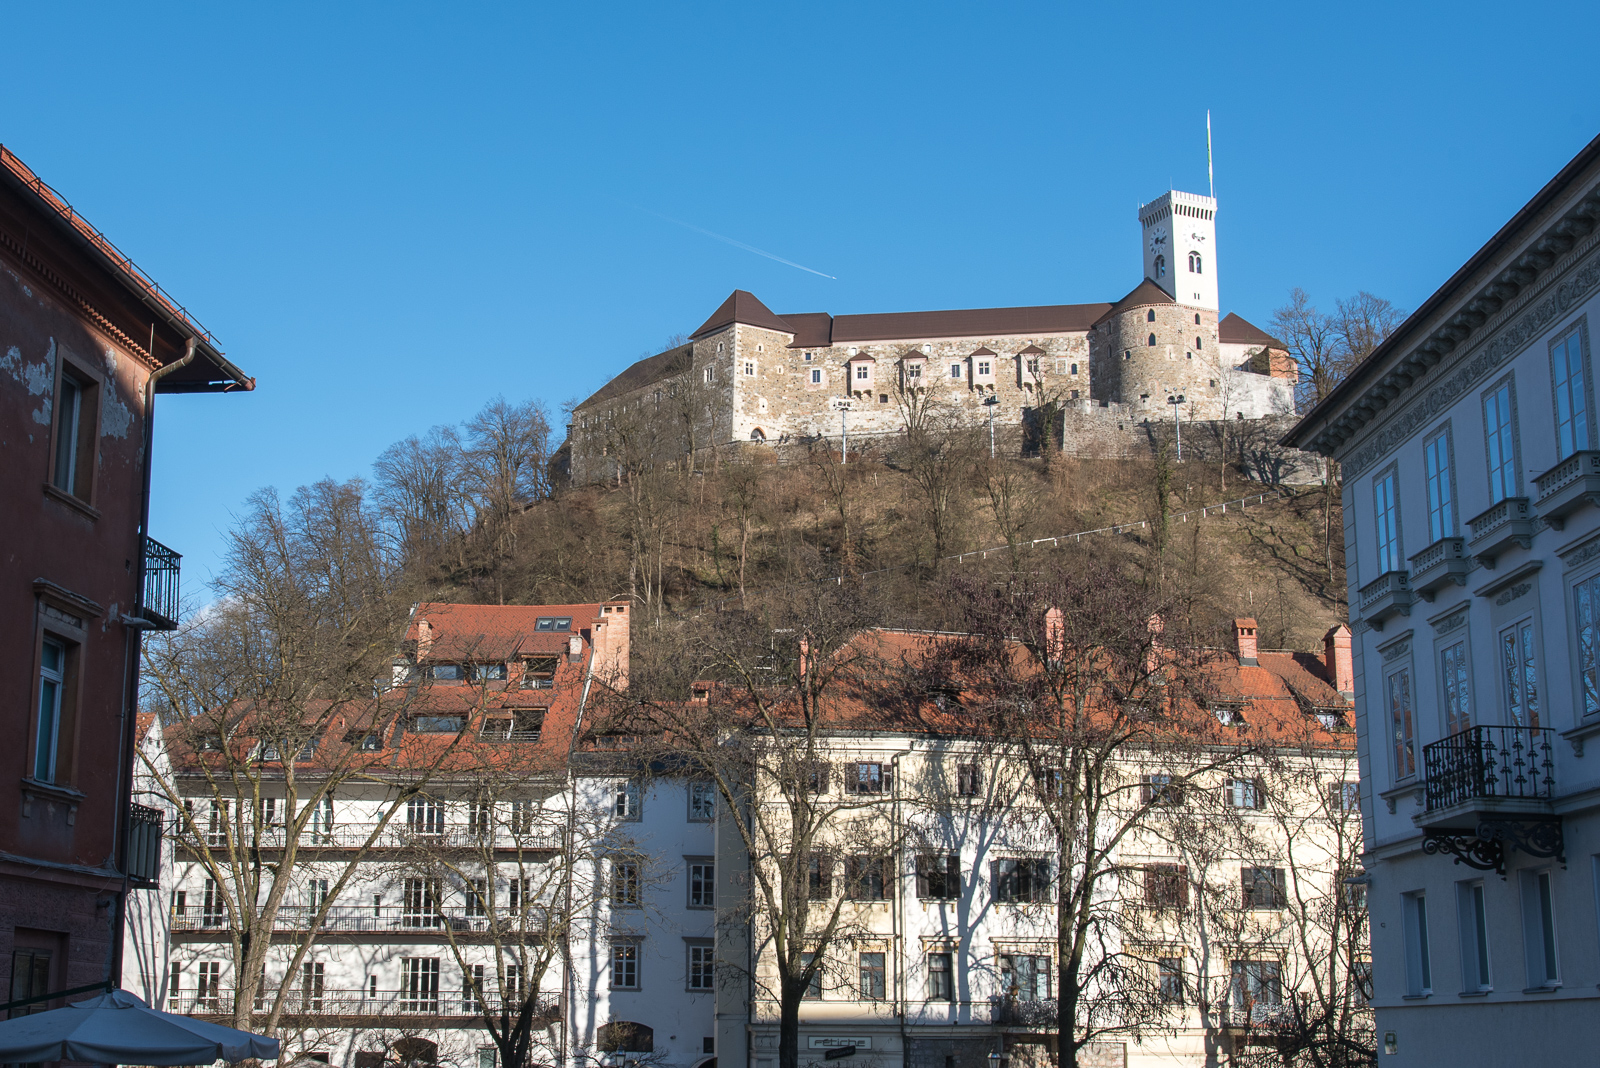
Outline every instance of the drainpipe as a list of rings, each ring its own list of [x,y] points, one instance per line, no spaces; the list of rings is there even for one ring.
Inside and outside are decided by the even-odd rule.
[[[108,978],[119,987],[123,963],[127,914],[126,904],[129,892],[126,847],[131,816],[131,788],[124,790],[124,781],[131,784],[141,648],[141,633],[145,626],[142,615],[146,574],[145,541],[148,531],[153,454],[153,422],[155,386],[160,379],[189,365],[196,357],[196,338],[189,337],[183,358],[152,371],[145,384],[143,466],[138,529],[134,552],[137,563],[135,592],[137,617],[122,616],[125,627],[125,675],[124,700],[121,716],[117,774],[118,813],[113,826],[113,858],[120,858],[122,885],[113,906],[112,943]]]
[[[901,784],[900,757],[911,755],[912,749],[908,748],[891,755],[893,774],[892,814],[896,895],[893,903],[892,926],[892,939],[896,969],[895,984],[895,1005],[902,1050],[901,1068],[910,1068],[911,1061],[906,1020],[905,957],[908,947],[903,944],[908,935],[905,920],[905,880],[901,865],[902,847]]]

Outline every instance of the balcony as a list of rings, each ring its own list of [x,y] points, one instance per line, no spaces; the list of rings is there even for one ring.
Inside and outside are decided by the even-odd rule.
[[[483,1001],[491,1012],[499,1013],[503,1007],[499,996],[486,994],[482,1002],[468,993],[424,988],[405,990],[325,990],[309,993],[294,990],[285,1000],[285,1017],[291,1019],[373,1021],[386,1016],[459,1018],[463,1023],[481,1017]],[[167,1011],[192,1016],[232,1016],[235,994],[232,989],[211,988],[203,990],[182,990],[174,992],[168,998]],[[559,995],[539,995],[535,1008],[535,1025],[548,1024],[560,1020],[562,1013]],[[264,1013],[271,1006],[271,996],[257,999],[255,1011]],[[521,1005],[513,1001],[512,1010],[517,1011]]]
[[[272,927],[275,932],[302,932],[314,929],[330,933],[401,935],[418,938],[442,937],[446,929],[455,934],[527,934],[540,931],[544,928],[538,912],[532,908],[520,912],[501,907],[492,920],[483,910],[472,910],[462,906],[429,907],[389,904],[373,906],[331,906],[320,924],[316,924],[316,910],[308,906],[281,906]],[[171,909],[171,928],[173,932],[215,932],[220,938],[229,930],[226,908],[218,903],[213,905],[188,905]]]
[[[1566,516],[1590,505],[1600,506],[1600,451],[1585,450],[1576,452],[1534,479],[1538,492],[1538,511],[1557,531],[1563,527]]]
[[[144,540],[144,582],[141,600],[141,615],[155,630],[172,630],[177,628],[180,615],[180,571],[181,555],[147,536]]]
[[[1447,537],[1435,542],[1410,558],[1410,588],[1426,602],[1433,602],[1439,590],[1451,585],[1465,585],[1471,563],[1465,548],[1465,540],[1460,537]]]
[[[163,812],[159,809],[131,802],[127,849],[127,872],[131,886],[149,888],[158,886],[161,861],[161,842],[163,834]]]
[[[1030,1000],[1014,997],[992,997],[991,1002],[991,1021],[994,1025],[1035,1029],[1056,1027],[1058,1009],[1057,1001],[1052,1000]]]
[[[1474,726],[1424,747],[1425,811],[1413,819],[1426,833],[1422,849],[1427,853],[1449,852],[1460,863],[1482,870],[1494,869],[1504,875],[1506,851],[1520,849],[1534,856],[1564,858],[1561,822],[1551,812],[1555,780],[1554,729],[1516,726]]]
[[[369,846],[374,849],[475,850],[490,848],[499,851],[549,852],[559,850],[563,841],[562,827],[538,824],[507,826],[503,824],[424,822],[413,824],[395,821],[374,836],[376,823],[337,823],[328,827],[314,825],[306,827],[299,835],[296,848],[300,850],[352,850]],[[265,850],[280,850],[285,847],[286,830],[280,823],[259,828],[259,847]],[[226,849],[226,835],[219,830],[211,830],[201,836],[204,845],[214,849]],[[245,840],[238,841],[238,828],[233,830],[239,848],[252,848],[257,830],[248,826],[244,830]],[[200,844],[192,834],[184,834],[178,839],[185,848],[196,849]]]
[[[1469,551],[1485,569],[1493,569],[1497,557],[1514,545],[1530,549],[1535,516],[1526,497],[1507,497],[1468,522],[1471,533]]]
[[[1409,616],[1413,597],[1406,570],[1387,571],[1359,591],[1360,619],[1365,621],[1375,630],[1381,631],[1385,620],[1398,616]]]

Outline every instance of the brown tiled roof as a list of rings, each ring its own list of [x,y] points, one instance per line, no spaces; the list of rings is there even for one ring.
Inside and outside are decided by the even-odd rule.
[[[993,356],[998,355],[986,346],[982,346],[968,355],[972,356]]]
[[[1242,344],[1287,350],[1287,346],[1281,341],[1267,334],[1235,313],[1230,313],[1220,321],[1218,329],[1220,342],[1226,344]]]
[[[781,317],[794,328],[795,338],[790,347],[798,349],[825,348],[832,345],[833,318],[828,312],[787,314]]]
[[[1019,355],[1034,355],[1043,354],[1047,351],[1035,345],[1031,344],[1020,351]]]
[[[691,339],[697,339],[725,328],[736,323],[793,334],[795,328],[774,313],[752,294],[743,290],[735,290],[711,316],[691,335]]]
[[[1152,305],[1177,303],[1172,296],[1150,279],[1146,278],[1123,298],[1108,308],[1095,320],[1093,325],[1098,325],[1116,315],[1133,308]]]
[[[833,344],[851,342],[971,337],[976,338],[1010,337],[1085,332],[1108,307],[1105,303],[1066,305],[926,311],[835,316],[832,325]]]
[[[579,408],[588,407],[679,373],[688,371],[692,364],[692,346],[685,345],[635,362],[580,404]]]
[[[414,610],[405,637],[406,642],[419,641],[419,623],[425,620],[431,628],[431,641],[426,657],[431,660],[458,660],[498,662],[524,654],[553,654],[566,650],[569,636],[576,634],[586,638],[591,625],[602,617],[601,604],[520,606],[494,606],[439,603],[421,603]],[[536,631],[536,622],[541,617],[571,617],[570,631]]]

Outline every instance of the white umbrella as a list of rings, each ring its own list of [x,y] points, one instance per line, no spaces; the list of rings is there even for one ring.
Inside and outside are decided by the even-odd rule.
[[[0,1022],[0,1063],[73,1061],[103,1064],[174,1065],[208,1065],[217,1060],[269,1059],[279,1057],[280,1041],[215,1024],[149,1008],[139,997],[120,989],[58,1009]]]

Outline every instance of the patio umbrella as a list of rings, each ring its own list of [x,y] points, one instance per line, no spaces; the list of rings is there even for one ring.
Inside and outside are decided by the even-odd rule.
[[[219,1059],[236,1061],[248,1058],[275,1059],[281,1050],[278,1040],[151,1008],[130,992],[119,989],[66,1007],[0,1022],[0,1063],[73,1061],[103,1064],[174,1065],[207,1065]]]

